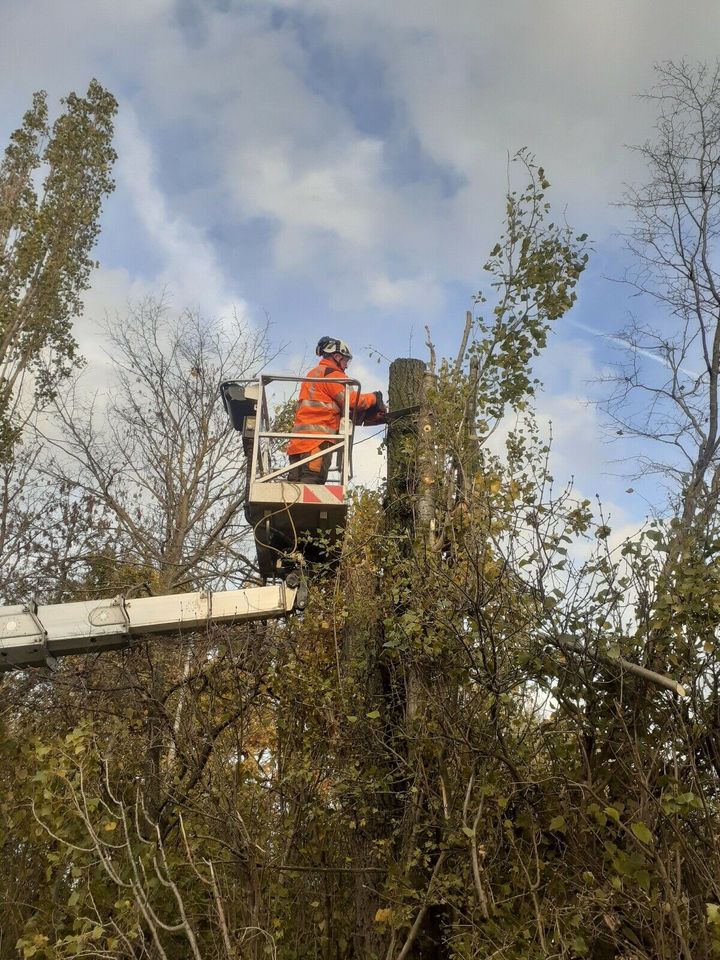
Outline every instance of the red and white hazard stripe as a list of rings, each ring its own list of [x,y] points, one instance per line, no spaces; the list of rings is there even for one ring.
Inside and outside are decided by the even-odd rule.
[[[314,503],[340,505],[344,504],[344,487],[341,485],[303,485],[303,490],[302,503]]]

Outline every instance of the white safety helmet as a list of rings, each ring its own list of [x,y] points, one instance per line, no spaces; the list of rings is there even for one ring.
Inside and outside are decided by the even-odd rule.
[[[318,343],[316,349],[316,355],[321,356],[331,356],[335,353],[352,360],[352,354],[347,344],[341,340],[331,337],[326,336],[321,338]]]

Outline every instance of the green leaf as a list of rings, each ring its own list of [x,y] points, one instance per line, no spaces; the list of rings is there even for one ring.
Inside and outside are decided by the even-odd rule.
[[[462,830],[463,832],[468,838],[472,838],[471,839],[475,837],[475,832],[473,829],[463,825]]]
[[[606,806],[604,809],[605,814],[617,823],[621,822],[620,821],[620,813],[615,807],[611,806]]]
[[[587,955],[589,947],[586,941],[583,936],[578,935],[573,939],[572,943],[572,947],[575,953],[581,956]]]
[[[647,826],[641,821],[637,821],[631,825],[631,829],[635,837],[642,843],[648,845],[653,843],[653,837]]]
[[[702,807],[702,801],[698,796],[691,792],[686,792],[677,796],[677,802],[680,804],[690,806],[698,809]]]
[[[558,815],[551,820],[549,826],[549,830],[555,832],[559,832],[564,833],[566,829],[566,822],[564,816]]]
[[[372,720],[381,718],[380,717],[380,713],[377,709],[367,713],[366,716],[367,718]]]

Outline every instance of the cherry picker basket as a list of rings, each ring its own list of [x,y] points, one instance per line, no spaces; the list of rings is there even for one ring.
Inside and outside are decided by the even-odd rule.
[[[242,433],[243,446],[247,461],[247,477],[245,514],[253,529],[260,573],[265,578],[283,577],[296,568],[300,557],[311,560],[330,554],[343,534],[347,517],[346,491],[351,474],[351,454],[354,430],[349,391],[345,390],[344,407],[337,434],[303,432],[303,439],[316,439],[324,442],[323,456],[331,455],[333,463],[328,483],[312,484],[287,480],[288,471],[316,459],[316,451],[289,465],[284,449],[294,433],[271,429],[268,395],[270,386],[322,382],[324,378],[262,375],[256,381],[227,381],[221,385],[221,395],[233,427]],[[360,382],[350,378],[334,378],[333,382],[360,391]]]

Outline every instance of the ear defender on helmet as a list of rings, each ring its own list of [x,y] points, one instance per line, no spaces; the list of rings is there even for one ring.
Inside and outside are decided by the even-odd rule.
[[[316,355],[321,356],[330,356],[337,353],[346,358],[352,359],[352,354],[347,344],[339,339],[331,337],[322,337],[319,341],[316,348]]]
[[[320,339],[316,348],[316,355],[321,356],[324,354],[335,352],[334,349],[328,349],[337,343],[336,339],[326,336]]]

